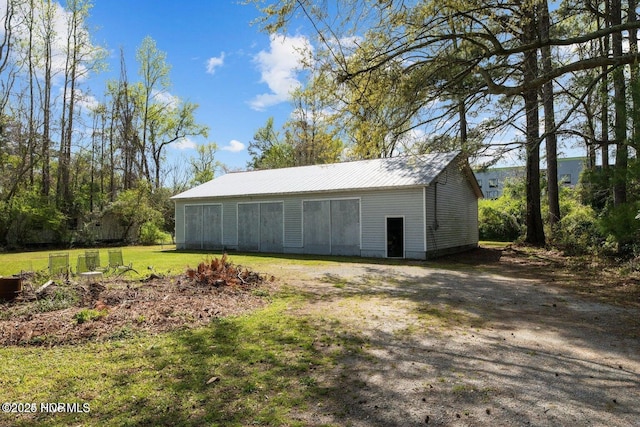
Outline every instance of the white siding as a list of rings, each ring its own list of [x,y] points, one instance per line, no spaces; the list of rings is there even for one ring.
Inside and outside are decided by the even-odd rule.
[[[176,246],[179,250],[184,248],[185,236],[184,234],[185,230],[185,226],[184,207],[185,203],[176,201],[175,206],[175,238]]]
[[[284,199],[284,248],[302,248],[303,245],[302,240],[302,199],[297,197],[292,197],[290,196]]]
[[[237,202],[229,201],[223,201],[223,246],[227,247],[236,248],[238,244],[237,225]]]
[[[478,241],[478,203],[470,183],[462,173],[460,173],[456,164],[451,164],[426,191],[426,216],[427,248],[429,253],[447,252],[447,249],[467,247],[477,245]]]
[[[363,256],[374,257],[386,257],[387,243],[385,239],[386,231],[386,217],[404,217],[404,242],[405,258],[425,258],[424,235],[423,188],[416,188],[366,192],[361,195],[362,237],[362,246],[361,251]]]

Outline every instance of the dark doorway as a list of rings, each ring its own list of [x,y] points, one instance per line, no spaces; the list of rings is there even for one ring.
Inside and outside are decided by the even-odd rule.
[[[386,221],[387,252],[387,257],[394,258],[404,258],[404,217],[388,217]]]

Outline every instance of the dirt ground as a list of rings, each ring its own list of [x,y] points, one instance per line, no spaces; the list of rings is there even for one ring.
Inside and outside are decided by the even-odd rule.
[[[279,279],[248,286],[201,286],[183,277],[159,278],[142,283],[116,280],[93,284],[83,283],[70,284],[80,297],[80,306],[40,314],[28,309],[39,302],[26,299],[3,307],[0,323],[0,345],[53,345],[122,337],[140,330],[152,333],[207,324],[211,318],[241,313],[262,306],[274,286],[289,286],[308,296],[306,304],[290,308],[293,314],[312,316],[331,326],[328,337],[315,345],[320,352],[334,352],[336,337],[352,337],[360,349],[347,354],[332,370],[317,374],[318,387],[330,391],[317,403],[294,413],[305,425],[378,426],[502,426],[525,425],[548,426],[640,426],[640,277],[637,272],[624,276],[611,267],[583,262],[574,264],[557,253],[511,249],[484,249],[433,261],[396,264],[347,262],[323,267],[276,264],[270,273]],[[109,311],[104,319],[80,323],[73,321],[82,308]]]
[[[49,287],[36,299],[35,291],[40,286],[26,281],[23,294],[19,299],[2,305],[0,309],[0,345],[42,345],[47,346],[110,339],[124,338],[140,332],[155,333],[186,327],[195,327],[208,324],[213,318],[235,315],[262,307],[266,302],[264,296],[269,294],[268,288],[274,285],[267,279],[259,283],[235,284],[231,286],[199,283],[186,277],[156,277],[143,281],[132,281],[114,277],[90,283],[81,281],[60,279]],[[72,307],[42,312],[40,308],[43,304],[59,304],[61,300],[72,297],[79,299]],[[84,321],[79,318],[83,311],[89,315],[98,316]]]
[[[640,282],[637,275],[624,277],[601,266],[576,271],[557,253],[529,253],[511,249],[503,250],[484,249],[447,259],[410,266],[346,264],[329,269],[296,269],[291,285],[312,295],[312,303],[298,310],[335,320],[342,333],[365,338],[361,350],[348,357],[319,383],[329,389],[341,391],[315,408],[299,414],[300,419],[311,425],[392,426],[436,425],[443,426],[503,426],[524,425],[547,426],[640,426]]]

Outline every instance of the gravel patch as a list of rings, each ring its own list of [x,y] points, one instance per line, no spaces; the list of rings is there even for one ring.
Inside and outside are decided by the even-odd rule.
[[[502,426],[525,425],[548,426],[640,426],[640,313],[636,307],[620,307],[580,297],[543,279],[525,279],[468,268],[454,270],[431,268],[427,262],[422,266],[397,266],[366,264],[346,264],[329,267],[289,267],[290,285],[310,295],[309,303],[298,310],[300,314],[316,316],[336,323],[339,333],[350,334],[362,343],[359,350],[348,353],[333,370],[320,376],[318,383],[327,390],[327,398],[297,415],[307,425],[394,426],[470,426],[485,425]]]

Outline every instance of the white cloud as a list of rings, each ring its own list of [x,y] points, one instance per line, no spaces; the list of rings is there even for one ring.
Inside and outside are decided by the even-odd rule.
[[[97,98],[90,94],[79,91],[78,98],[76,102],[82,108],[87,110],[92,111],[96,110],[100,105],[100,103]]]
[[[339,39],[333,38],[328,39],[328,43],[332,48],[337,49],[343,52],[346,57],[351,56],[360,45],[364,39],[360,36],[346,36],[348,37],[337,38]]]
[[[242,142],[235,140],[231,140],[227,145],[222,147],[221,149],[226,151],[235,152],[239,152],[243,150],[244,150],[245,146]]]
[[[311,51],[311,46],[309,40],[303,36],[290,37],[273,35],[270,38],[270,46],[269,51],[262,50],[253,58],[261,73],[261,82],[266,83],[271,92],[258,95],[250,102],[251,109],[261,111],[268,107],[288,100],[292,91],[301,86],[300,82],[296,77],[301,68],[301,60],[305,51]]]
[[[196,149],[197,145],[195,142],[190,139],[185,137],[171,144],[172,147],[179,150],[183,150]]]
[[[225,53],[221,51],[221,55],[218,57],[212,57],[207,60],[206,67],[206,72],[209,74],[214,74],[216,69],[216,68],[221,67],[224,63]]]
[[[171,94],[166,91],[162,91],[152,90],[152,97],[155,101],[165,105],[168,109],[174,109],[178,107],[180,103],[180,98]]]

